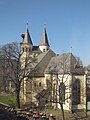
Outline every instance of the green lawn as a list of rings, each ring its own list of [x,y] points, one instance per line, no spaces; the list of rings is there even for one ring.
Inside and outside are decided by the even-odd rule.
[[[66,111],[66,109],[64,112],[65,116],[65,120],[76,120],[77,117],[84,118],[82,119],[87,120],[85,117],[86,117],[86,113],[84,111],[82,112],[73,113],[73,115],[70,111]],[[60,109],[55,109],[57,110],[53,109],[46,109],[46,110],[49,114],[52,113],[52,115],[56,116],[58,120],[59,119],[62,120],[62,114]]]
[[[54,109],[46,109],[46,110],[48,114],[53,114],[51,115],[56,116],[57,119],[62,120],[62,115],[61,110],[57,109],[56,110]],[[65,116],[66,120],[75,120],[74,116],[68,111],[65,111]]]
[[[16,97],[13,95],[10,95],[6,96],[0,96],[0,102],[5,103],[3,104],[11,105],[9,106],[15,108],[16,104]],[[24,103],[21,99],[21,107]]]
[[[16,102],[15,97],[16,96],[0,96],[0,102],[2,102],[2,103],[10,105],[11,107],[15,107]]]
[[[16,103],[16,101],[15,96],[0,96],[0,102],[2,102],[2,103],[10,105],[11,107],[15,107]],[[85,112],[80,112],[76,114],[72,114],[70,111],[65,111],[65,116],[66,120],[75,120],[75,116],[79,116],[85,117],[86,115]],[[48,112],[48,114],[52,113],[53,115],[57,117],[57,119],[60,119],[61,120],[62,117],[61,110],[58,109],[56,110],[52,108],[46,108],[44,111]],[[21,105],[23,105],[23,103],[21,100]],[[86,120],[85,118],[83,119]],[[43,112],[43,111],[42,110],[42,112]],[[77,114],[78,114],[79,115],[77,115]]]

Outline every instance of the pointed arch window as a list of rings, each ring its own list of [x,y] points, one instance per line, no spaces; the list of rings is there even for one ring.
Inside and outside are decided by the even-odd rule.
[[[80,104],[80,80],[78,79],[76,79],[73,84],[72,92],[72,96],[73,96],[72,98],[73,102],[72,100],[73,105],[77,105]]]
[[[64,101],[65,103],[65,85],[62,81],[62,83],[60,83],[59,88],[59,102],[63,103]]]

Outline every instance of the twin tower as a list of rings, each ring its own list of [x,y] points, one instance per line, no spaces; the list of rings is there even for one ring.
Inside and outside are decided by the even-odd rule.
[[[22,34],[21,36],[23,39],[21,45],[21,49],[23,52],[27,52],[37,54],[38,52],[38,54],[46,51],[49,50],[50,46],[49,45],[47,34],[46,30],[46,26],[44,24],[44,31],[43,31],[40,43],[38,46],[34,46],[32,42],[32,40],[30,36],[30,34],[28,28],[28,22],[26,26],[26,30],[25,34]]]

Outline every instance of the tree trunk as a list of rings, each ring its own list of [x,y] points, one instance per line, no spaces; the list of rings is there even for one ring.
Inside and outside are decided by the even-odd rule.
[[[7,87],[6,83],[6,79],[4,75],[3,78],[3,84],[2,84],[4,92],[6,93],[7,91],[6,87]]]
[[[20,90],[16,90],[16,108],[20,108]]]
[[[65,120],[64,112],[63,107],[63,103],[60,103],[62,115],[62,120]]]

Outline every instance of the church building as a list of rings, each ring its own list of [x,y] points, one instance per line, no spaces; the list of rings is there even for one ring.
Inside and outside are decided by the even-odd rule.
[[[21,85],[21,97],[24,101],[25,103],[29,103],[34,104],[41,107],[48,106],[52,106],[55,108],[61,108],[61,104],[63,104],[63,108],[67,110],[81,109],[85,109],[86,111],[86,76],[84,67],[80,65],[79,61],[78,61],[72,53],[65,53],[58,55],[52,50],[50,49],[50,45],[48,39],[46,28],[46,26],[44,26],[44,30],[42,34],[42,36],[40,42],[38,46],[34,46],[28,29],[28,25],[27,24],[25,34],[22,34],[22,38],[23,38],[21,45],[21,50],[22,54],[21,61],[22,65],[21,66],[22,68],[26,67],[25,72],[30,75],[29,76],[24,78]]]

